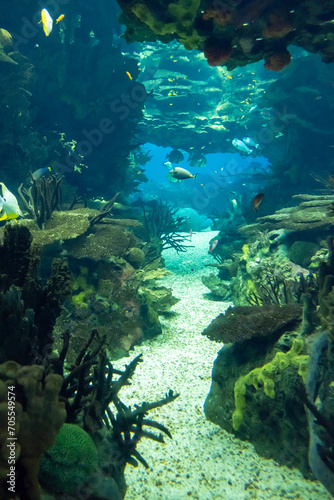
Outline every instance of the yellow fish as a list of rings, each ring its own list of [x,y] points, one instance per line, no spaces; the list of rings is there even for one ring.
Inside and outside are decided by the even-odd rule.
[[[42,23],[44,32],[46,36],[49,36],[52,30],[53,26],[53,20],[48,11],[44,8],[41,12],[41,21],[38,23]]]
[[[131,81],[133,79],[130,73],[131,72],[126,71],[127,76],[130,78]]]
[[[227,74],[227,78],[232,80],[233,79],[232,76],[228,75]]]
[[[20,216],[22,216],[22,213],[20,209],[16,198],[7,188],[4,183],[0,183],[0,221],[6,220],[15,219]]]
[[[65,16],[64,14],[60,15],[56,20],[56,24],[62,20]]]

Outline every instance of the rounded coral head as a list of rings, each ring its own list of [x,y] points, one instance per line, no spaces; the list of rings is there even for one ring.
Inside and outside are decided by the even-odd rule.
[[[279,71],[283,69],[284,67],[288,66],[291,60],[291,55],[287,49],[283,49],[281,50],[276,52],[266,59],[264,66],[266,69],[274,71]]]
[[[232,47],[230,43],[225,41],[213,41],[207,40],[204,49],[204,54],[206,58],[209,65],[214,66],[223,65],[226,61],[230,59],[233,51]]]

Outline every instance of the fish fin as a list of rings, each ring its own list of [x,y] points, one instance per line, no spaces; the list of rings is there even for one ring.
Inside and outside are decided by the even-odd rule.
[[[196,178],[198,174],[199,173],[197,173],[193,175],[194,180],[196,180]]]
[[[8,216],[7,218],[7,214],[3,215],[1,218],[0,216],[0,221],[7,220]]]

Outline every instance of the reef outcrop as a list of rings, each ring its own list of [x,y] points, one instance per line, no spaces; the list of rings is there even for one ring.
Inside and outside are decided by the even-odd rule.
[[[129,41],[160,40],[167,43],[175,39],[182,43],[188,50],[195,49],[202,51],[211,66],[224,65],[230,70],[238,66],[242,66],[264,59],[266,69],[274,71],[279,71],[290,63],[291,56],[287,47],[293,44],[320,55],[325,62],[332,62],[334,58],[333,44],[332,7],[330,0],[319,3],[314,0],[308,0],[301,5],[291,1],[282,3],[278,0],[243,0],[236,2],[223,2],[199,0],[156,1],[153,7],[151,2],[145,0],[137,1],[117,0],[123,11],[120,21],[128,26],[124,37]]]

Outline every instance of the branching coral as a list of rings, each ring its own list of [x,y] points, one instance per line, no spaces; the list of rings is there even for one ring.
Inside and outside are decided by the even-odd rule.
[[[275,380],[280,372],[291,366],[297,368],[299,374],[305,383],[307,371],[309,356],[301,354],[304,346],[304,340],[296,338],[293,342],[291,349],[287,353],[277,352],[272,361],[259,368],[255,368],[246,375],[239,378],[235,384],[234,390],[235,402],[235,410],[232,416],[233,428],[237,431],[244,420],[244,412],[246,408],[246,386],[251,385],[257,390],[262,387],[266,395],[272,399],[275,399]]]
[[[180,234],[181,228],[184,218],[182,217],[175,217],[178,211],[178,209],[172,207],[166,203],[161,202],[152,204],[149,210],[142,204],[144,220],[147,231],[149,237],[155,236],[162,241],[162,249],[165,250],[173,247],[177,252],[186,252],[187,247],[192,245],[185,245],[184,242],[187,241],[187,237]]]
[[[59,178],[56,174],[54,174],[47,178],[43,176],[36,180],[31,173],[31,180],[32,184],[29,189],[25,189],[21,183],[18,191],[28,211],[34,218],[39,228],[44,229],[46,223],[51,217],[53,211],[59,208],[61,201],[61,183],[63,179],[63,176]]]

